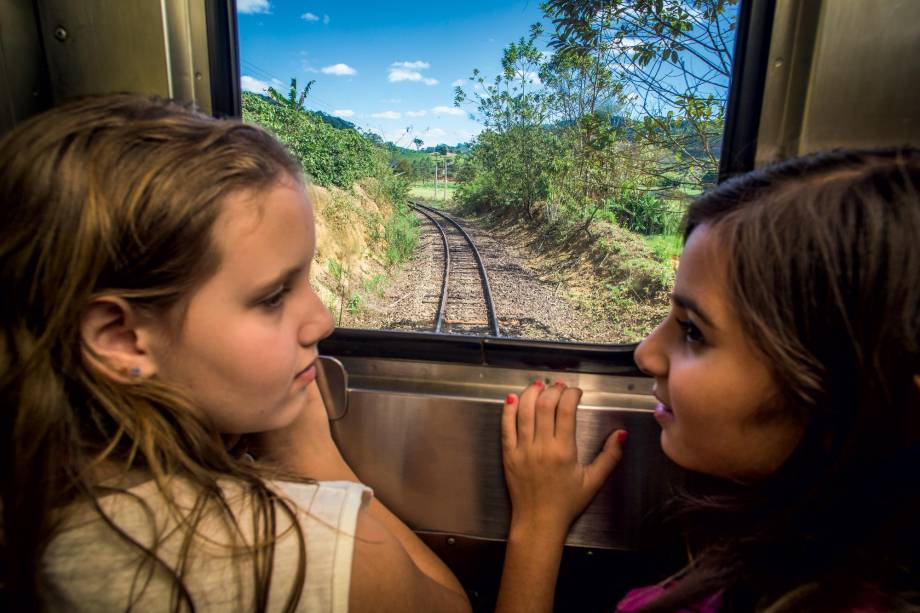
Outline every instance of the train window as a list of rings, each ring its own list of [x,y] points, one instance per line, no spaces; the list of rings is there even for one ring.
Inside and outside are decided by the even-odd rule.
[[[691,199],[717,181],[738,11],[736,0],[566,0],[432,4],[421,9],[417,3],[306,3],[277,0],[237,0],[243,119],[264,125],[287,143],[312,179],[319,238],[314,283],[341,327],[616,344],[641,340],[664,315],[679,256],[681,218]]]

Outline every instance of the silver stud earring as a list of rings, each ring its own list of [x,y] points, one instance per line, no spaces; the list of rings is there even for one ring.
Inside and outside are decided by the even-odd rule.
[[[136,377],[140,375],[141,373],[141,369],[137,367],[134,367],[130,368],[129,373],[132,377]]]

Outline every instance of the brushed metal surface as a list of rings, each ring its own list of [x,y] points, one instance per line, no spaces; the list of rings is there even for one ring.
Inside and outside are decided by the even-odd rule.
[[[48,63],[48,69],[55,101],[83,95],[130,92],[167,97],[194,103],[207,113],[211,109],[204,0],[138,0],[130,2],[111,0],[36,0]]]
[[[210,74],[208,67],[208,54],[205,6],[200,0],[161,0],[165,15],[169,70],[171,89],[171,97],[181,100],[194,102],[204,112],[211,113]]]
[[[835,147],[869,147],[920,144],[920,89],[916,85],[920,72],[920,2],[900,0],[875,0],[868,2],[845,0],[777,0],[756,157],[757,166],[779,159]]]
[[[920,89],[917,85],[920,71],[920,3],[913,0],[874,0],[870,2],[853,2],[849,0],[825,0],[822,8],[800,144],[800,153],[835,147],[860,147],[920,143]]]
[[[347,398],[348,376],[342,364],[338,359],[328,356],[320,356],[316,362],[317,374],[317,385],[323,400],[329,419],[334,421],[345,416],[347,409]]]
[[[759,166],[769,162],[798,155],[799,140],[813,55],[818,19],[821,5],[820,1],[777,0],[770,44],[769,62],[766,73],[755,164]]]
[[[577,440],[580,459],[588,459],[598,452],[606,436],[617,427],[630,431],[625,457],[593,503],[576,522],[566,543],[595,548],[641,549],[644,530],[655,529],[645,520],[670,493],[672,482],[681,475],[663,456],[658,442],[660,430],[652,415],[655,403],[649,379],[542,372],[391,360],[342,358],[348,375],[348,413],[331,425],[344,456],[364,482],[374,488],[376,495],[415,530],[448,533],[491,539],[505,539],[508,527],[510,508],[503,477],[499,431],[501,407],[506,393],[519,390],[535,377],[564,380],[571,385],[579,385],[585,391],[577,418]]]

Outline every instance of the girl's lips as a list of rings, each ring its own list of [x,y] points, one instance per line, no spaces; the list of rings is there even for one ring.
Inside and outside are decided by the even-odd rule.
[[[294,380],[296,382],[305,384],[308,383],[316,378],[316,367],[315,362],[308,367],[296,375]]]
[[[656,419],[660,422],[674,420],[674,414],[672,410],[661,402],[659,402],[656,406],[654,410],[654,415]]]

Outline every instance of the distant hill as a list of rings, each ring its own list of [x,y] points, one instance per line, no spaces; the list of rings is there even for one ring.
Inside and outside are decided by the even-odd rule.
[[[444,144],[440,144],[433,146],[420,149],[420,152],[432,154],[432,153],[447,154],[445,153],[464,154],[471,152],[472,147],[471,143],[465,142],[467,143],[459,143],[456,145],[452,146]]]

